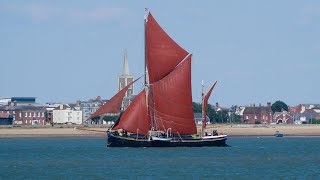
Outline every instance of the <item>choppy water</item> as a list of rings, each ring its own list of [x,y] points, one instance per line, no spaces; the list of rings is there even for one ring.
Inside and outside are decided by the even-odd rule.
[[[194,148],[105,148],[105,139],[28,139],[0,140],[0,179],[185,179],[297,179],[320,179],[320,137],[299,137],[295,138],[291,137],[278,138],[272,137],[249,137],[251,138],[230,137],[227,141],[232,147],[223,148],[219,147]]]

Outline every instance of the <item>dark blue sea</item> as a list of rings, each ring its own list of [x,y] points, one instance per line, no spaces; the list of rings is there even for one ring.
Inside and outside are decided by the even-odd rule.
[[[85,138],[65,139],[0,139],[0,179],[181,179],[185,180],[190,179],[299,179],[320,179],[320,137],[285,137],[281,138],[271,137],[230,137],[227,141],[231,147],[180,148],[106,148],[104,139]]]

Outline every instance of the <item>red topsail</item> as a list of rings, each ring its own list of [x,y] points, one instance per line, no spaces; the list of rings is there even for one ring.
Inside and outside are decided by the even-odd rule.
[[[210,98],[211,93],[215,86],[217,82],[217,80],[211,87],[204,97],[203,96],[202,110],[202,114],[204,119],[202,124],[202,128],[203,130],[206,126],[206,110],[208,102],[209,96]]]
[[[189,53],[182,48],[162,29],[150,13],[149,12],[148,19],[146,26],[146,58],[149,76],[150,85],[151,84],[161,79],[172,71]]]

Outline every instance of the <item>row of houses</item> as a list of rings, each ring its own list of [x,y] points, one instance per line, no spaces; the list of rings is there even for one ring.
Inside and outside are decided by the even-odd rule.
[[[314,119],[320,119],[320,105],[314,104],[301,104],[297,106],[293,107],[289,107],[289,111],[275,112],[274,114],[271,108],[271,103],[268,102],[266,106],[261,106],[261,104],[260,103],[258,107],[253,104],[252,106],[243,107],[239,107],[236,112],[238,114],[242,116],[242,121],[243,123],[252,124],[258,123],[267,124],[305,124],[312,123],[311,121]]]
[[[102,100],[99,95],[95,100],[91,99],[87,101],[78,101],[75,103],[64,104],[62,103],[55,103],[39,104],[35,102],[36,98],[24,97],[20,97],[4,98],[0,99],[0,125],[8,124],[25,125],[29,125],[62,124],[74,124],[93,123],[90,121],[86,121],[90,115],[98,109],[107,100]]]
[[[93,121],[88,119],[92,113],[93,113],[107,101],[98,96],[97,98],[84,101],[78,101],[75,103],[64,104],[60,103],[48,103],[44,105],[36,103],[36,98],[32,97],[18,97],[4,98],[0,99],[0,125],[6,124],[27,125],[34,125],[41,124],[39,125],[52,124],[86,124],[99,123],[99,121]],[[278,112],[273,113],[271,107],[271,103],[267,102],[266,106],[258,105],[259,106],[253,105],[245,107],[238,107],[235,112],[237,114],[242,116],[242,123],[251,124],[259,123],[264,124],[271,124],[275,123],[280,124],[303,124],[312,123],[312,119],[320,119],[320,105],[314,104],[301,104],[294,107],[290,107],[288,111]],[[201,113],[195,113],[195,119],[197,124],[201,124],[202,120]],[[218,103],[216,103],[216,107],[214,107],[217,111],[220,108]]]

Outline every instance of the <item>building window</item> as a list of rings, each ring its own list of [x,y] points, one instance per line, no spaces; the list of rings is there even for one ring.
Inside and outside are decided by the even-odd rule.
[[[34,112],[33,117],[36,117],[36,112]]]
[[[25,117],[27,117],[27,112],[23,112],[25,113]],[[27,122],[26,121],[26,123],[27,123]]]
[[[247,121],[249,119],[247,115],[246,117]]]
[[[44,112],[42,112],[42,116],[40,117],[44,117]]]
[[[254,118],[255,118],[256,121],[257,117],[256,114]]]
[[[19,117],[23,116],[22,115],[21,111],[19,114]]]
[[[38,112],[38,116],[39,118],[41,113],[39,112]]]
[[[29,113],[29,117],[32,117],[32,113],[30,111]]]

